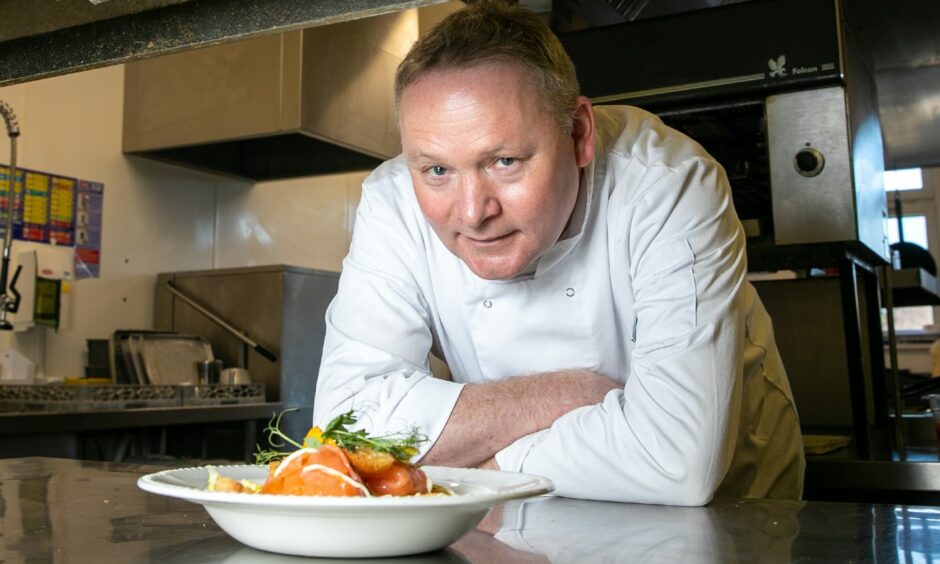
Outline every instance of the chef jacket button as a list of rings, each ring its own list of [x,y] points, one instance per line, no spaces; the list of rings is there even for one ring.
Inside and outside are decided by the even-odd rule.
[[[483,301],[483,306],[486,308],[490,308],[492,307],[492,303],[491,300],[488,299]]]
[[[575,294],[575,290],[572,288],[567,288],[566,293],[567,296],[569,297],[573,297]]]

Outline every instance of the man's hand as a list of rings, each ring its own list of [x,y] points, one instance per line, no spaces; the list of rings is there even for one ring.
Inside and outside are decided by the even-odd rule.
[[[588,370],[569,370],[534,375],[480,384],[469,384],[465,386],[451,415],[438,440],[421,461],[427,464],[467,467],[484,466],[495,454],[521,437],[548,428],[555,420],[574,409],[600,403],[608,392],[623,385]]]

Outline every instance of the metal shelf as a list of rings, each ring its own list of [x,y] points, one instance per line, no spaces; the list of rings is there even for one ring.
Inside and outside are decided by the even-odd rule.
[[[901,307],[931,305],[940,305],[940,290],[936,277],[920,268],[905,268],[907,269],[890,270],[894,307]]]

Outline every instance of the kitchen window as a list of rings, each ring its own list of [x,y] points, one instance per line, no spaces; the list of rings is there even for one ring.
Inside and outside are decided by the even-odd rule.
[[[886,228],[890,244],[900,241],[897,217],[896,199],[900,202],[904,240],[926,248],[937,263],[940,234],[937,219],[940,214],[935,196],[935,184],[940,181],[940,169],[926,169],[915,168],[885,171],[884,183],[890,217],[886,221]],[[903,307],[895,309],[894,315],[896,331],[900,334],[934,333],[934,319],[940,319],[940,310],[932,305]]]
[[[912,168],[910,169],[904,169],[885,171],[884,176],[884,187],[886,192],[898,191],[917,190],[923,189],[923,171],[919,168]]]

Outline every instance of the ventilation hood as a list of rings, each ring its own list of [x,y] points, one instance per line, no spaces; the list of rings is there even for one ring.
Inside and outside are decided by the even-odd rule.
[[[325,26],[286,32],[130,63],[126,66],[123,152],[253,181],[258,181],[368,169],[399,153],[399,138],[394,117],[393,84],[395,69],[419,34],[418,10],[411,10]]]

